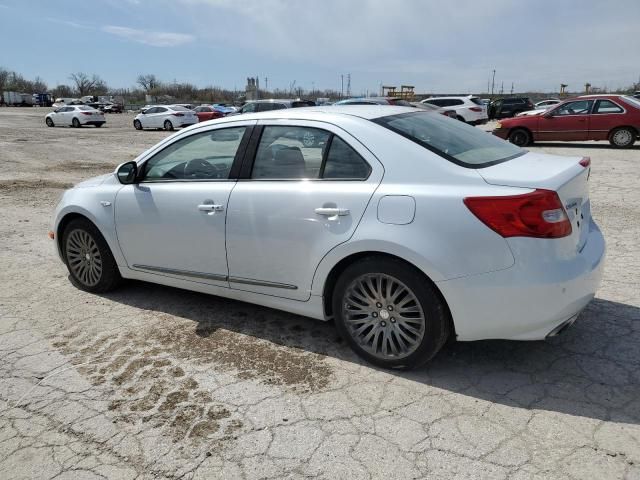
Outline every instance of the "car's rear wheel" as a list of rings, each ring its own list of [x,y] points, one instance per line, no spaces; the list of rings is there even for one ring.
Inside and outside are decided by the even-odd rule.
[[[508,136],[508,140],[512,143],[518,146],[523,147],[529,145],[531,142],[531,134],[527,130],[520,128],[512,130]]]
[[[98,128],[102,127],[103,123],[97,123],[96,122],[95,127]]]
[[[49,127],[54,127],[54,123],[52,119],[48,117],[47,117],[45,121],[46,125]]]
[[[466,123],[465,119],[461,116],[460,115],[456,115],[456,119],[464,123]]]
[[[356,353],[370,362],[385,368],[413,368],[426,363],[439,351],[449,337],[451,324],[447,308],[430,282],[416,269],[400,261],[387,258],[369,257],[352,264],[342,273],[335,286],[333,297],[333,310],[337,328]]]
[[[635,142],[637,134],[634,130],[628,127],[623,127],[615,129],[611,133],[609,138],[610,144],[618,148],[624,148],[631,147]]]
[[[136,130],[142,130],[143,127],[142,126],[141,122],[138,120],[134,120],[133,125]]]
[[[164,130],[169,131],[173,131],[174,129],[174,127],[171,121],[169,120],[165,120],[164,125]]]
[[[62,245],[65,260],[70,276],[71,281],[76,287],[89,292],[98,293],[110,291],[117,287],[122,281],[116,262],[106,242],[96,227],[86,219],[75,219],[70,222],[63,232]]]
[[[81,125],[79,120],[77,118],[73,118],[72,122],[72,126],[75,128],[80,128]]]

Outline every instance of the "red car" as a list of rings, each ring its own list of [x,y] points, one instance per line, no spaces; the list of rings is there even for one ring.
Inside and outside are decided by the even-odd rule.
[[[200,123],[201,122],[224,117],[223,113],[210,106],[199,106],[194,109]]]
[[[519,146],[525,146],[535,141],[569,141],[608,140],[613,146],[621,148],[630,147],[640,137],[640,101],[632,96],[616,95],[589,95],[569,99],[537,115],[521,116],[500,120],[492,133]]]

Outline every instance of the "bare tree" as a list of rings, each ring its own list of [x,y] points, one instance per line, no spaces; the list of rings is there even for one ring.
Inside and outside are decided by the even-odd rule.
[[[5,90],[7,86],[9,81],[9,77],[11,72],[9,70],[0,67],[0,92]]]
[[[160,83],[156,76],[153,74],[146,74],[144,75],[139,75],[136,82],[148,93],[155,89],[159,87]]]
[[[77,91],[79,96],[84,96],[90,93],[94,88],[98,87],[102,89],[106,90],[106,83],[98,76],[94,74],[90,77],[86,74],[82,72],[72,73],[69,78],[74,82]]]
[[[33,82],[33,88],[34,92],[38,93],[42,93],[48,91],[48,87],[46,83],[41,77],[37,76],[36,76]]]

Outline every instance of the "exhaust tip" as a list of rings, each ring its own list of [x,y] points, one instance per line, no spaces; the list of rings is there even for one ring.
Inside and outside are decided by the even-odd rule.
[[[545,337],[549,338],[558,336],[563,333],[567,329],[573,325],[578,317],[579,314],[577,314],[567,320],[556,327]]]

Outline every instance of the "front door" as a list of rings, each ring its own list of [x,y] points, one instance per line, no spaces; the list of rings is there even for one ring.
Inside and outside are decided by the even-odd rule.
[[[140,181],[136,184],[124,186],[117,195],[115,202],[115,217],[118,240],[128,266],[133,269],[223,286],[227,286],[227,264],[225,244],[225,220],[229,195],[236,182],[232,169],[239,164],[244,149],[239,147],[248,141],[252,122],[241,122],[245,125],[196,131],[180,137],[140,165]]]
[[[545,114],[539,115],[538,130],[535,140],[544,141],[582,141],[587,140],[588,136],[590,112],[593,102],[592,100],[579,100],[565,103]]]
[[[320,122],[282,121],[261,121],[254,132],[248,154],[254,163],[246,168],[231,195],[227,217],[227,246],[229,269],[229,280],[231,288],[300,300],[308,300],[314,272],[321,259],[334,247],[348,240],[354,232],[382,176],[383,170],[379,162],[351,136],[338,127]]]

